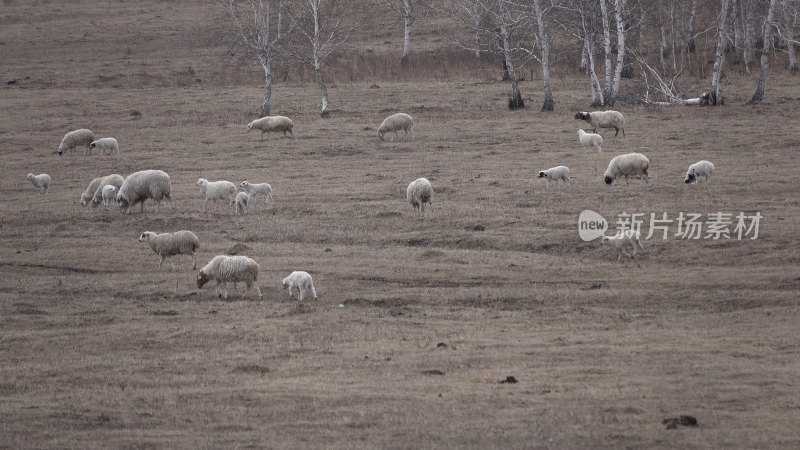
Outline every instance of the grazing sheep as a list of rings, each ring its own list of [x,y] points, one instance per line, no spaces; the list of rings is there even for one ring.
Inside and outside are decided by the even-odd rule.
[[[161,257],[158,268],[159,272],[164,260],[164,259],[175,255],[183,254],[191,256],[193,261],[193,269],[196,270],[196,257],[195,252],[199,246],[199,239],[193,232],[184,230],[173,233],[162,233],[160,234],[148,231],[143,232],[137,241],[142,242],[147,242],[155,253]],[[176,268],[170,259],[171,264],[174,270]]]
[[[152,199],[156,201],[156,206],[155,211],[158,211],[161,201],[166,198],[174,209],[174,207],[171,197],[171,181],[168,174],[160,170],[144,170],[129,175],[125,180],[119,190],[117,197],[117,202],[120,208],[125,210],[125,214],[129,214],[131,209],[136,203],[140,203],[140,211],[143,212],[143,204],[145,200]]]
[[[566,186],[569,186],[570,184],[569,168],[565,166],[558,166],[538,172],[538,178],[548,178],[548,189],[551,182],[563,181]]]
[[[625,136],[625,120],[623,115],[619,112],[611,110],[606,111],[580,112],[575,115],[575,119],[579,120],[583,120],[592,125],[594,133],[597,133],[599,128],[614,128],[616,131],[615,136],[617,136],[620,130],[623,132],[623,136]]]
[[[407,200],[413,207],[415,211],[424,212],[425,204],[432,205],[432,202],[434,194],[432,186],[429,180],[425,178],[418,178],[410,183],[407,188]]]
[[[247,212],[249,195],[245,192],[239,192],[235,198],[235,204],[236,212],[246,214]]]
[[[80,199],[80,205],[85,206],[91,201],[98,188],[100,184],[104,177],[99,177],[93,179],[90,183],[85,191],[81,194]]]
[[[401,130],[405,131],[404,139],[407,139],[409,131],[411,134],[411,139],[414,140],[414,135],[412,127],[413,125],[413,119],[410,115],[403,113],[396,113],[385,118],[378,130],[378,135],[382,141],[385,133],[393,132],[394,136],[390,139],[393,141],[394,137],[398,137],[398,131]]]
[[[580,142],[584,147],[586,152],[588,152],[591,145],[596,148],[598,152],[602,152],[602,148],[603,140],[602,136],[598,134],[587,133],[581,128],[577,133],[579,137]]]
[[[306,293],[310,291],[314,299],[318,298],[314,287],[311,275],[304,271],[295,271],[282,280],[283,288],[288,289],[289,297],[292,298],[293,289],[297,289],[299,301],[303,301]]]
[[[36,187],[38,192],[45,194],[49,191],[50,186],[51,178],[48,174],[43,173],[38,175],[35,175],[32,173],[27,174],[27,179]]]
[[[97,207],[100,203],[103,198],[103,189],[107,186],[113,186],[117,188],[117,191],[121,187],[124,182],[124,178],[118,174],[112,174],[101,178],[93,195],[91,201],[93,207]],[[85,206],[84,200],[84,196],[82,194],[81,201],[81,205]]]
[[[113,185],[107,185],[103,187],[102,192],[103,205],[106,207],[110,206],[115,200],[119,189]]]
[[[227,295],[226,282],[233,282],[235,288],[235,283],[240,282],[245,282],[247,287],[242,297],[242,300],[253,285],[254,285],[260,299],[262,296],[257,281],[259,266],[254,260],[245,256],[230,256],[220,255],[215,257],[204,267],[199,271],[196,277],[198,289],[202,288],[204,284],[211,280],[216,281],[216,291],[219,296],[227,299]]]
[[[250,183],[246,180],[241,183],[242,189],[251,197],[255,200],[256,194],[261,194],[265,196],[265,204],[272,200],[272,189],[270,184],[264,183]]]
[[[110,156],[115,150],[119,156],[119,148],[118,141],[114,138],[104,138],[91,142],[89,146],[90,149],[95,148],[99,149],[100,155],[104,155],[106,150],[108,150]]]
[[[68,150],[74,151],[77,146],[86,146],[86,149],[83,155],[90,154],[91,150],[90,144],[95,140],[93,132],[87,129],[78,129],[65,134],[58,148],[58,155],[61,156]]]
[[[604,175],[604,180],[606,184],[611,185],[619,177],[624,175],[626,184],[629,184],[628,177],[643,178],[647,184],[648,178],[649,159],[640,153],[631,153],[614,157],[610,162]]]
[[[626,230],[612,237],[610,236],[603,236],[601,240],[602,243],[610,245],[614,247],[618,250],[618,261],[623,254],[631,258],[635,257],[637,249],[637,244],[643,251],[644,249],[640,241],[640,234],[638,231],[630,230]],[[632,249],[632,253],[629,253],[625,250],[630,246]]]
[[[710,161],[703,160],[689,166],[683,183],[691,183],[696,184],[698,181],[698,177],[702,175],[705,176],[706,184],[710,183],[709,182],[710,178],[714,172],[714,166]]]
[[[197,180],[196,185],[200,187],[202,193],[205,198],[202,209],[204,212],[207,202],[211,199],[215,204],[217,200],[229,200],[229,205],[234,203],[238,190],[232,182],[222,180],[222,181],[209,182],[207,179],[201,178]]]
[[[285,137],[287,132],[288,132],[294,137],[292,130],[293,128],[293,124],[292,120],[284,116],[266,116],[252,121],[247,126],[247,133],[254,129],[260,130],[262,131],[262,135],[267,132],[283,132]]]

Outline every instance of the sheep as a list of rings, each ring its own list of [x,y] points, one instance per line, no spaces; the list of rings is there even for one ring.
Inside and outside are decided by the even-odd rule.
[[[90,146],[94,139],[94,135],[92,131],[87,129],[78,129],[65,134],[58,148],[58,155],[61,156],[68,150],[74,151],[77,146],[86,146],[86,150],[84,151],[84,155],[91,152]]]
[[[282,280],[283,289],[288,289],[289,297],[293,298],[293,289],[297,289],[299,302],[304,300],[306,292],[310,291],[314,299],[318,298],[314,287],[311,275],[304,271],[293,271],[291,274]]]
[[[112,174],[104,177],[97,178],[92,181],[87,189],[81,196],[81,200],[80,202],[81,206],[86,206],[91,201],[92,207],[97,207],[103,198],[103,189],[109,185],[116,187],[118,189],[122,186],[124,179],[120,174]],[[94,189],[92,197],[87,197],[87,194],[94,184]]]
[[[260,130],[262,131],[262,135],[267,132],[283,132],[285,137],[287,132],[294,136],[292,131],[293,123],[290,118],[283,116],[267,116],[251,121],[247,126],[247,133],[254,129]]]
[[[563,181],[566,186],[569,186],[570,184],[569,168],[565,166],[558,166],[538,172],[538,178],[548,178],[548,189],[551,182]]]
[[[237,213],[242,212],[240,213],[246,214],[247,212],[249,195],[245,192],[239,192],[235,198],[235,207]]]
[[[212,280],[216,281],[216,292],[218,296],[227,299],[227,295],[226,282],[233,282],[235,287],[235,283],[240,282],[245,282],[247,287],[242,297],[242,300],[253,285],[254,285],[260,299],[262,296],[257,281],[259,266],[254,260],[245,256],[232,256],[220,255],[214,257],[210,262],[199,271],[196,277],[198,289],[201,289],[207,282]]]
[[[580,112],[575,115],[575,119],[579,120],[583,120],[592,125],[594,134],[598,132],[598,128],[614,128],[616,131],[615,136],[617,136],[620,130],[623,132],[623,136],[625,136],[625,120],[623,115],[619,112],[611,110],[606,111]]]
[[[173,233],[156,233],[148,231],[144,231],[140,236],[138,242],[147,242],[153,251],[161,257],[158,268],[159,272],[164,260],[164,259],[176,255],[182,254],[191,256],[193,261],[193,270],[196,270],[196,255],[195,253],[199,246],[199,240],[197,236],[190,231],[183,230]],[[174,271],[175,267],[170,258],[170,262]]]
[[[586,133],[583,129],[579,129],[577,133],[579,137],[579,140],[584,147],[586,152],[588,153],[590,145],[594,147],[599,151],[597,152],[602,152],[602,148],[603,140],[602,136],[598,134]]]
[[[174,209],[174,205],[171,198],[171,183],[170,176],[166,173],[160,170],[145,170],[130,174],[125,180],[119,189],[116,200],[119,207],[125,210],[125,214],[129,214],[131,209],[136,203],[140,203],[140,211],[143,212],[143,205],[144,201],[150,198],[156,200],[156,206],[155,211],[158,211],[161,201],[166,198]]]
[[[80,198],[80,202],[81,206],[86,206],[90,202],[97,190],[103,177],[99,177],[93,179],[90,183],[85,191],[81,194]]]
[[[104,155],[106,150],[108,150],[110,156],[115,150],[119,156],[119,148],[118,141],[114,138],[108,137],[110,138],[104,138],[91,142],[89,146],[91,149],[96,148],[100,151],[100,155]]]
[[[604,175],[604,180],[607,185],[611,185],[619,177],[624,175],[626,184],[629,184],[628,177],[643,178],[647,184],[648,178],[649,159],[640,153],[630,153],[614,157],[610,162]]]
[[[384,134],[393,131],[394,135],[391,139],[393,142],[394,137],[398,137],[397,130],[402,130],[405,132],[404,139],[407,139],[409,131],[411,134],[411,140],[415,139],[412,127],[413,125],[413,119],[410,115],[403,113],[396,113],[385,118],[378,130],[378,135],[381,140],[384,140]]]
[[[46,194],[49,190],[50,186],[51,178],[48,174],[43,173],[38,175],[35,175],[32,173],[27,174],[27,178],[36,188],[39,193]]]
[[[242,188],[250,197],[255,198],[257,194],[261,194],[265,196],[265,204],[272,200],[272,189],[270,184],[264,183],[250,183],[246,180],[241,183]]]
[[[238,191],[235,185],[231,182],[222,180],[222,181],[209,182],[207,179],[201,178],[197,180],[196,185],[200,187],[202,193],[205,198],[202,209],[203,212],[208,201],[212,200],[216,203],[217,200],[223,200],[227,199],[229,202],[229,206],[233,204]]]
[[[691,183],[696,184],[699,176],[704,175],[707,185],[709,182],[710,178],[714,172],[714,166],[710,161],[703,160],[689,166],[684,181],[687,184]]]
[[[625,230],[612,237],[610,236],[602,236],[601,243],[610,245],[616,248],[619,252],[617,261],[619,261],[623,253],[633,259],[636,256],[637,246],[644,251],[644,249],[640,241],[640,234],[638,231],[630,230]],[[628,253],[625,249],[629,247],[632,247],[632,253]]]
[[[425,178],[418,178],[410,183],[407,188],[407,200],[413,207],[415,211],[424,212],[425,204],[432,205],[434,193],[432,186],[429,180]]]
[[[103,205],[106,207],[110,206],[115,200],[119,189],[113,185],[107,185],[103,187],[102,192]]]

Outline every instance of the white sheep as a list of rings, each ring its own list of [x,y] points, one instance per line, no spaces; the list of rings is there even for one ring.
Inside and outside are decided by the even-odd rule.
[[[124,179],[120,174],[112,174],[104,177],[96,178],[92,181],[87,189],[81,196],[80,202],[81,206],[85,206],[90,203],[91,203],[93,207],[97,207],[103,199],[103,189],[109,185],[116,187],[118,189],[122,186]]]
[[[118,141],[114,138],[108,137],[110,138],[102,138],[98,140],[94,141],[90,143],[90,149],[97,148],[100,155],[104,155],[106,150],[108,150],[110,156],[115,150],[119,156],[119,148]]]
[[[267,132],[283,132],[285,137],[287,132],[294,136],[292,131],[293,127],[293,123],[290,118],[283,116],[267,116],[251,121],[247,126],[247,133],[254,129],[260,130],[262,131],[262,135]]]
[[[110,206],[116,199],[117,194],[119,189],[113,185],[105,185],[102,190],[102,195],[103,205],[106,207]]]
[[[27,174],[27,178],[36,188],[39,193],[46,194],[49,190],[50,186],[51,178],[48,174],[43,173],[38,175],[35,175],[32,173]]]
[[[304,271],[293,271],[291,274],[282,280],[283,289],[288,289],[289,297],[292,298],[294,289],[297,289],[299,301],[303,301],[307,292],[311,293],[314,299],[318,298],[314,287],[311,275]]]
[[[247,212],[249,195],[245,192],[239,192],[235,198],[235,208],[237,213],[241,213],[246,214]]]
[[[625,230],[622,232],[618,233],[614,236],[602,236],[601,243],[610,245],[614,247],[618,250],[618,261],[623,254],[631,258],[635,257],[637,250],[637,246],[643,250],[644,249],[640,241],[640,234],[638,231],[630,230]],[[628,253],[625,249],[632,248],[632,253]]]
[[[538,178],[548,178],[548,189],[551,182],[563,181],[566,186],[570,186],[570,177],[569,175],[570,171],[568,167],[564,166],[558,166],[538,172]]]
[[[394,132],[394,136],[390,139],[393,141],[394,137],[398,137],[398,131],[401,130],[405,131],[404,139],[407,139],[409,132],[411,133],[411,139],[414,140],[414,135],[412,127],[413,125],[413,119],[410,115],[403,113],[396,113],[385,118],[378,130],[378,135],[381,140],[384,140],[384,133]]]
[[[58,155],[61,156],[68,150],[74,151],[77,146],[86,146],[86,150],[84,151],[84,155],[89,154],[91,150],[90,145],[95,140],[93,132],[87,129],[80,129],[68,132],[64,136],[58,148]]]
[[[410,183],[407,188],[407,201],[411,204],[415,211],[424,212],[425,204],[432,205],[434,193],[432,186],[429,180],[425,178],[418,178]]]
[[[254,199],[256,196],[256,194],[261,194],[265,196],[265,204],[272,200],[272,189],[270,184],[264,183],[250,183],[246,180],[241,183],[242,189],[251,197]]]
[[[161,257],[158,268],[159,272],[164,260],[164,259],[176,255],[182,254],[191,256],[193,261],[193,269],[196,270],[196,255],[195,253],[199,246],[199,240],[197,236],[190,231],[183,230],[173,233],[157,233],[146,231],[142,233],[138,240],[140,242],[147,242],[153,251]],[[174,270],[176,268],[170,259],[171,264]]]
[[[196,185],[199,186],[202,193],[205,198],[202,209],[204,211],[207,203],[210,199],[216,204],[216,200],[228,200],[230,206],[234,203],[238,190],[233,183],[225,180],[210,182],[207,179],[201,178],[197,180]]]
[[[624,175],[626,184],[629,184],[628,177],[643,178],[646,183],[648,182],[649,159],[640,153],[630,153],[628,154],[620,155],[613,158],[609,163],[604,175],[604,180],[606,184],[611,185],[619,177]]]
[[[579,120],[583,120],[592,125],[594,133],[597,133],[599,128],[614,128],[616,131],[615,136],[617,136],[620,130],[623,132],[623,136],[625,136],[625,119],[621,112],[610,110],[605,111],[581,112],[576,114],[575,119]]]
[[[143,212],[143,204],[145,200],[152,199],[156,201],[156,206],[155,211],[158,211],[161,201],[166,198],[174,209],[174,205],[171,198],[171,183],[170,176],[166,173],[160,170],[144,170],[129,175],[122,184],[117,195],[117,203],[121,209],[124,209],[126,214],[129,214],[131,209],[136,203],[140,203],[140,211]]]
[[[257,281],[259,269],[259,265],[252,259],[245,256],[232,256],[220,255],[214,257],[210,262],[199,271],[196,277],[198,289],[202,288],[204,284],[211,280],[216,281],[216,291],[219,296],[227,299],[227,295],[226,282],[233,282],[235,287],[235,283],[240,282],[245,282],[247,287],[242,297],[242,300],[253,285],[254,285],[260,299],[262,296]]]
[[[683,183],[692,183],[697,184],[699,176],[705,176],[706,185],[708,184],[710,179],[714,172],[714,166],[710,161],[703,160],[689,166]]]
[[[586,152],[588,153],[590,145],[597,149],[598,152],[602,152],[603,139],[601,135],[597,134],[590,133],[586,133],[582,128],[577,133],[579,137],[579,140],[584,147]]]

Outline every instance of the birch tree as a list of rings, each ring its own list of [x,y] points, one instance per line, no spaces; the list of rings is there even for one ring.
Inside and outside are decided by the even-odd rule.
[[[713,106],[720,105],[722,101],[721,92],[721,81],[720,81],[724,63],[724,50],[726,38],[725,36],[726,24],[729,3],[728,0],[720,0],[720,9],[717,18],[717,41],[714,66],[713,67],[712,79],[709,102]]]
[[[286,19],[287,5],[281,0],[250,0],[246,1],[228,0],[214,0],[217,4],[225,8],[233,23],[238,48],[243,49],[247,58],[255,59],[264,72],[265,92],[260,111],[262,117],[270,115],[271,107],[272,79],[272,64],[277,60],[285,57],[282,46],[295,27],[295,21]]]
[[[799,71],[795,47],[796,43],[794,31],[797,22],[798,10],[798,1],[785,0],[782,5],[783,21],[783,30],[782,35],[787,46],[788,60],[788,68],[790,72],[795,72]]]
[[[414,4],[415,0],[384,0],[385,4],[396,14],[402,17],[404,27],[403,52],[401,58],[401,63],[406,64],[407,63],[410,51],[411,37],[411,31],[417,20],[416,19]]]
[[[696,49],[695,37],[694,33],[697,13],[697,8],[698,0],[692,0],[692,4],[691,9],[690,16],[687,29],[687,49],[688,53],[695,53]]]
[[[763,27],[763,47],[760,58],[761,70],[759,79],[756,90],[748,104],[761,104],[763,100],[769,68],[769,55],[772,45],[772,31],[774,24],[774,17],[776,6],[778,0],[770,0],[767,13]]]

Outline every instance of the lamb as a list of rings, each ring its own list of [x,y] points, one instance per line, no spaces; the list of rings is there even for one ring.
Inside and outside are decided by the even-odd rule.
[[[311,293],[314,299],[318,298],[314,287],[311,275],[304,271],[293,271],[291,274],[282,280],[283,288],[288,289],[289,297],[292,298],[293,289],[297,289],[299,302],[304,300],[307,291]]]
[[[152,199],[156,201],[156,206],[155,211],[158,211],[161,201],[166,198],[174,209],[174,205],[171,198],[171,183],[170,176],[166,173],[160,170],[144,170],[129,175],[125,180],[119,189],[116,200],[121,209],[125,209],[125,213],[129,214],[131,209],[136,203],[140,203],[140,211],[143,212],[143,204],[145,200]]]
[[[606,111],[580,112],[575,115],[575,119],[579,120],[583,120],[592,125],[594,134],[598,132],[598,128],[614,128],[616,131],[615,136],[617,136],[620,130],[623,132],[623,136],[625,136],[625,120],[623,115],[619,112],[611,110]]]
[[[119,189],[113,185],[107,185],[103,187],[102,192],[103,205],[106,207],[110,206],[115,200]]]
[[[27,178],[36,188],[39,193],[46,194],[49,190],[50,186],[51,178],[48,174],[43,173],[38,175],[35,175],[32,173],[27,174]]]
[[[103,198],[103,189],[109,185],[116,187],[118,189],[122,186],[124,179],[120,174],[112,174],[107,176],[94,179],[92,181],[87,189],[81,196],[80,202],[81,206],[86,206],[90,201],[93,207],[97,207]],[[94,189],[90,194],[90,189]]]
[[[418,178],[410,183],[407,188],[407,200],[413,207],[415,211],[424,212],[425,204],[432,205],[432,202],[434,194],[432,186],[429,180],[425,178]]]
[[[414,140],[414,135],[412,127],[413,125],[413,119],[410,115],[403,113],[396,113],[385,118],[378,130],[378,135],[382,141],[384,138],[384,134],[393,131],[394,135],[391,139],[393,142],[394,137],[398,137],[398,130],[402,130],[405,132],[404,139],[407,139],[409,131],[411,134],[411,139]]]
[[[235,283],[240,282],[245,282],[247,287],[242,297],[242,300],[253,285],[254,285],[260,299],[262,296],[257,281],[259,266],[254,260],[245,256],[232,256],[220,255],[214,257],[210,262],[199,271],[196,277],[198,289],[201,289],[207,282],[212,280],[216,281],[216,292],[218,296],[227,299],[227,294],[226,283],[231,282]]]
[[[569,168],[565,166],[558,166],[538,172],[538,178],[548,178],[548,189],[551,182],[563,181],[566,186],[569,186],[570,184]]]
[[[237,213],[242,212],[240,213],[246,214],[247,212],[249,195],[245,192],[239,192],[235,198],[235,207]]]
[[[640,153],[630,153],[628,154],[620,155],[613,158],[610,162],[604,175],[604,180],[607,185],[611,185],[619,177],[624,175],[626,184],[629,184],[628,177],[643,178],[647,184],[648,178],[649,159]]]
[[[58,155],[61,156],[68,150],[74,151],[77,146],[86,146],[86,150],[84,151],[84,155],[89,154],[91,151],[90,145],[95,140],[93,132],[87,129],[78,129],[65,134],[58,148]]]
[[[265,196],[265,204],[272,200],[272,189],[270,184],[264,183],[250,183],[246,180],[241,183],[242,188],[250,197],[255,198],[257,194],[261,194]]]
[[[148,231],[143,232],[137,241],[142,242],[147,242],[155,253],[161,257],[158,268],[159,272],[164,260],[164,259],[175,255],[183,254],[191,256],[193,261],[193,269],[196,270],[196,257],[195,252],[199,246],[199,240],[197,236],[190,231],[183,230],[173,233],[162,233],[160,234]],[[170,258],[170,262],[174,271],[175,267]]]
[[[290,118],[283,116],[267,116],[251,121],[247,126],[247,133],[254,129],[261,130],[262,134],[268,132],[283,132],[285,137],[287,132],[288,132],[294,137],[292,130],[293,126],[293,122]]]
[[[710,162],[706,160],[702,160],[689,166],[684,181],[685,184],[691,183],[696,184],[698,181],[698,177],[702,175],[705,176],[706,184],[708,184],[711,176],[714,172],[714,165]]]
[[[106,150],[108,150],[110,156],[115,150],[119,156],[119,148],[118,141],[114,138],[104,138],[91,142],[89,146],[91,149],[96,148],[100,151],[100,155],[104,155]]]
[[[619,260],[623,254],[632,258],[636,256],[637,246],[643,250],[644,249],[640,241],[640,234],[638,231],[630,230],[625,230],[612,237],[610,236],[603,236],[601,240],[602,243],[610,245],[616,248],[619,252],[617,261]],[[632,249],[632,253],[629,253],[625,250],[630,246]]]
[[[602,136],[598,134],[587,133],[581,128],[577,133],[579,137],[580,142],[584,147],[586,152],[588,153],[590,145],[596,148],[598,152],[602,152],[602,148],[603,140]]]
[[[202,193],[205,198],[202,209],[203,212],[208,201],[212,200],[216,203],[217,200],[228,200],[229,204],[233,204],[238,190],[232,182],[222,180],[222,181],[209,182],[207,179],[201,178],[197,180],[196,185],[200,187]]]

